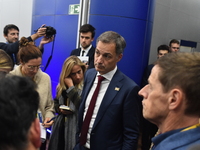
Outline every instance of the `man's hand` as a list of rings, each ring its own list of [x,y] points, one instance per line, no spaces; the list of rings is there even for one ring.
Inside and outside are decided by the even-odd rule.
[[[36,33],[38,37],[40,37],[45,36],[46,32],[46,27],[41,27],[41,29],[40,27]]]
[[[40,37],[47,35],[46,34],[46,27],[44,27],[45,25],[44,23],[37,31],[35,34],[31,35],[31,37],[33,41],[39,38]]]
[[[39,48],[40,50],[44,48],[44,45],[53,41],[54,39],[53,35],[51,38],[48,38],[44,36],[41,40],[39,46]]]

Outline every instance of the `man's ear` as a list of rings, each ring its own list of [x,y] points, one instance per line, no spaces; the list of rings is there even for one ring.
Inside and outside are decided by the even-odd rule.
[[[122,53],[118,55],[118,61],[116,62],[118,62],[122,59],[123,55]]]
[[[41,140],[40,133],[41,135],[40,126],[39,120],[37,117],[32,123],[30,128],[30,132],[29,139],[32,144],[35,148],[39,148],[41,145]]]
[[[183,91],[177,88],[174,88],[176,89],[172,89],[170,92],[169,103],[169,108],[170,110],[174,110],[180,107],[183,103],[184,98],[184,94]]]
[[[4,37],[7,41],[7,35],[4,34]]]

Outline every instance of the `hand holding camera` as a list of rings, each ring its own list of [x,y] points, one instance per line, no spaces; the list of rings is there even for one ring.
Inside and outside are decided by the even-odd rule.
[[[50,26],[46,26],[44,23],[41,27],[36,30],[35,31],[38,36],[38,37],[45,36],[45,38],[47,38],[50,39],[48,38],[52,39],[53,35],[54,37],[56,33],[56,29],[54,29],[54,28]]]

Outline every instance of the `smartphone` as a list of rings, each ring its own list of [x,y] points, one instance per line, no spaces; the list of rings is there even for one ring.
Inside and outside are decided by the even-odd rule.
[[[65,105],[60,105],[59,108],[67,111],[73,112],[73,110],[69,109],[71,108]]]

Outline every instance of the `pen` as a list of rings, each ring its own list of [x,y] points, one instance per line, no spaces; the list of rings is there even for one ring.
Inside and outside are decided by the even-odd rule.
[[[41,124],[43,121],[42,120],[42,116],[41,112],[38,111],[37,115],[38,113],[38,117]]]

